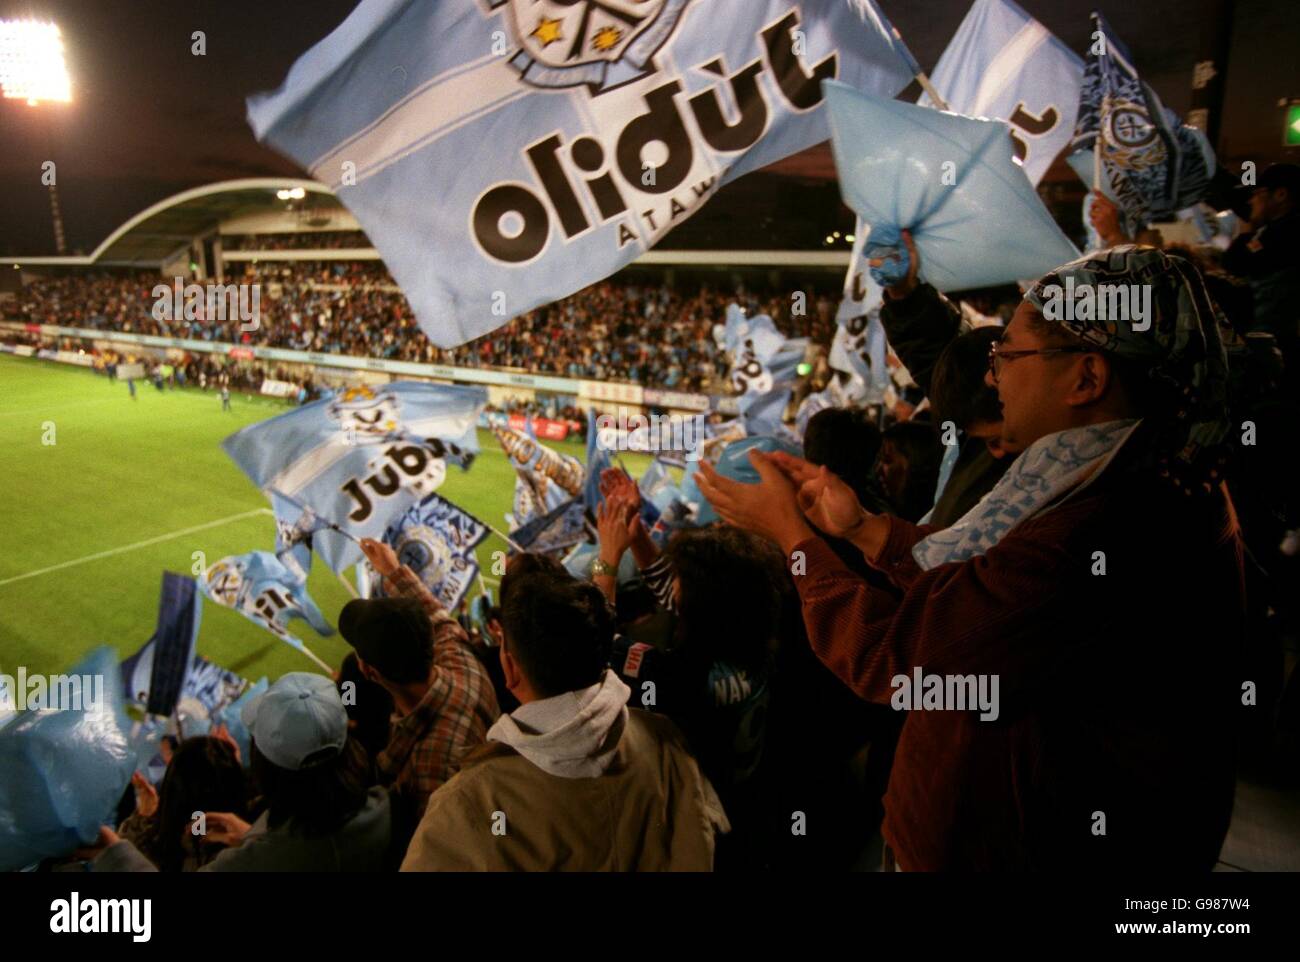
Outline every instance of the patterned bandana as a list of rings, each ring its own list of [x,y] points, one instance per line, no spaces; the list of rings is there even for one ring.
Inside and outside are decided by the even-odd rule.
[[[1226,440],[1230,430],[1227,401],[1228,371],[1223,334],[1227,321],[1211,299],[1199,272],[1189,261],[1150,247],[1127,245],[1086,255],[1043,276],[1025,297],[1049,319],[1103,351],[1149,365],[1149,375],[1167,409],[1149,414],[1143,429],[1150,428],[1162,476],[1167,476],[1184,493],[1212,491],[1226,461]],[[1126,289],[1128,305],[1145,304],[1146,317],[1110,318],[1118,299],[1110,294]],[[1068,294],[1064,312],[1045,308],[1058,295],[1053,286]]]
[[[928,570],[946,563],[964,561],[986,552],[1019,524],[1080,490],[1098,475],[1140,422],[1129,419],[1069,429],[1040,438],[1022,453],[991,491],[963,517],[948,528],[936,531],[913,546],[913,557],[922,569]]]

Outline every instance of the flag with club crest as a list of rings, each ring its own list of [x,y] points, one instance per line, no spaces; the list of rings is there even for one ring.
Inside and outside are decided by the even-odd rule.
[[[574,457],[556,452],[521,432],[499,423],[491,428],[517,475],[512,510],[512,530],[542,516],[549,514],[572,498],[579,498],[580,504],[586,478],[585,467]]]
[[[828,138],[821,83],[831,77],[887,98],[896,96],[914,76],[888,21],[870,0],[362,0],[341,26],[296,61],[280,90],[249,98],[248,119],[258,140],[291,157],[339,195],[379,250],[432,342],[448,348],[489,332],[520,313],[569,295],[632,262],[698,209],[724,184]]]
[[[222,441],[222,447],[261,491],[276,491],[301,506],[310,506],[317,519],[330,524],[311,533],[312,547],[333,571],[340,572],[363,559],[357,539],[379,538],[391,521],[437,489],[445,479],[448,462],[467,469],[478,449],[476,425],[488,398],[485,388],[394,381],[386,385],[348,388],[330,400],[317,401],[241,430]]]
[[[1012,0],[975,0],[929,78],[950,111],[974,117],[986,117],[1005,121],[1009,125],[1014,154],[1031,183],[1037,185],[1073,135],[1084,71],[1084,61]],[[917,102],[932,107],[933,103],[925,93]]]
[[[1128,50],[1099,13],[1093,13],[1094,38],[1086,64],[1073,139],[1071,164],[1089,185],[1110,197],[1128,217],[1139,224],[1171,219],[1181,210],[1192,206],[1205,197],[1216,167],[1215,155],[1202,131],[1182,123],[1174,112],[1164,107],[1154,90],[1140,78]]]
[[[385,532],[382,540],[393,548],[400,562],[415,572],[443,607],[453,612],[474,584],[480,571],[474,549],[489,535],[489,527],[458,506],[436,494],[432,494],[396,519]]]
[[[245,554],[226,557],[210,566],[198,580],[200,590],[212,601],[224,607],[233,609],[315,660],[302,641],[289,631],[287,625],[294,618],[305,620],[321,635],[333,635],[333,630],[308,592],[305,583],[270,551],[253,551]]]

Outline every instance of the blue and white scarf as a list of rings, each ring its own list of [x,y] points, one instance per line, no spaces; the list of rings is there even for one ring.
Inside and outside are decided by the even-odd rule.
[[[1123,419],[1053,433],[1037,440],[1019,456],[995,487],[965,515],[951,526],[922,539],[913,548],[913,557],[924,571],[946,563],[965,561],[988,551],[1019,524],[1076,493],[1098,476],[1140,422],[1134,419]]]

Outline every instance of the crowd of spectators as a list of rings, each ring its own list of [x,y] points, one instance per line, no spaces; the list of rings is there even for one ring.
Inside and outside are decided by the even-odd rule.
[[[701,392],[724,391],[729,362],[713,338],[713,326],[723,320],[728,303],[737,302],[751,313],[769,313],[783,333],[828,345],[833,335],[835,302],[824,294],[812,293],[795,314],[792,292],[753,291],[726,285],[677,286],[633,280],[602,281],[557,302],[526,312],[490,334],[452,349],[438,349],[424,336],[407,301],[380,262],[261,262],[244,264],[224,278],[227,285],[257,285],[259,313],[256,329],[235,314],[235,297],[228,296],[224,320],[204,303],[192,321],[155,308],[154,287],[167,281],[149,272],[60,274],[38,278],[23,288],[10,312],[27,322],[475,368],[502,368],[574,378],[638,383],[642,386]],[[251,288],[239,295],[251,311]]]

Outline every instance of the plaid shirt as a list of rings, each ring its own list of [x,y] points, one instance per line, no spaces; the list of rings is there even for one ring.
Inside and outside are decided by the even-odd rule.
[[[466,753],[485,741],[486,732],[500,712],[490,677],[470,648],[466,634],[412,570],[404,565],[384,581],[387,596],[413,598],[422,604],[431,621],[434,650],[428,693],[408,715],[395,719],[387,746],[377,759],[380,780],[410,798],[421,814],[430,794],[454,775]]]

